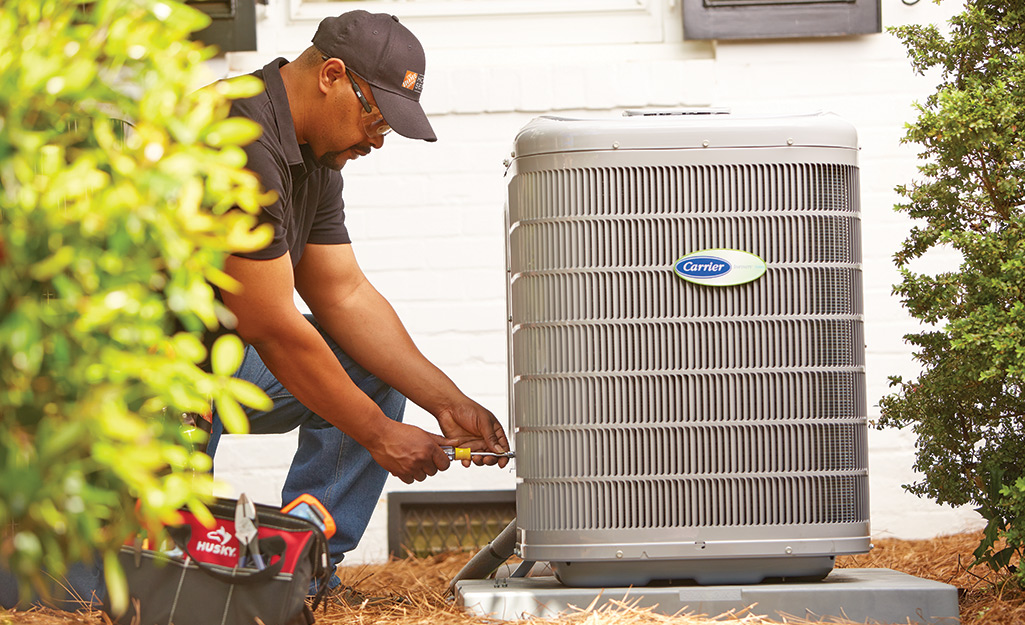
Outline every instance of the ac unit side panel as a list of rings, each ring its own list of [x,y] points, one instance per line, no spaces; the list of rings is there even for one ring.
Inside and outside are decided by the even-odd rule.
[[[580,532],[649,529],[656,538],[663,529],[668,538],[676,527],[748,527],[783,525],[798,527],[806,525],[864,523],[868,521],[867,499],[868,477],[865,470],[812,474],[622,478],[605,478],[525,481],[521,484],[524,500],[530,503],[524,510],[518,510],[518,526],[526,531],[576,531]]]
[[[799,214],[782,216],[676,217],[567,218],[518,223],[510,234],[511,266],[514,277],[522,273],[566,270],[662,267],[671,272],[675,261],[687,253],[710,249],[738,249],[760,257],[768,266],[828,263],[858,265],[862,262],[859,241],[860,220],[846,215]]]
[[[833,368],[819,371],[770,371],[762,370],[723,372],[613,372],[593,374],[519,376],[513,390],[519,413],[518,426],[525,431],[555,427],[649,425],[677,426],[710,423],[761,423],[769,426],[781,422],[825,421],[842,422],[867,420],[867,404],[864,373],[859,369]],[[518,466],[521,471],[526,468],[522,462]]]
[[[808,320],[781,319],[777,320],[671,321],[624,323],[603,322],[543,325],[539,324],[522,325],[513,332],[513,348],[516,355],[513,365],[515,376],[612,372],[640,372],[709,371],[758,368],[773,369],[852,367],[864,367],[864,342],[863,323],[857,318]]]
[[[728,289],[712,289],[681,280],[672,270],[663,267],[583,269],[520,273],[512,278],[510,313],[515,324],[609,320],[656,320],[689,318],[764,317],[856,315],[863,314],[862,289],[862,272],[856,266],[820,263],[815,265],[795,266],[771,265],[761,279]]]
[[[596,425],[522,430],[518,441],[535,455],[517,475],[526,480],[543,480],[610,478],[646,479],[709,476],[754,476],[792,474],[832,474],[867,470],[867,432],[863,421],[810,421],[767,424],[704,423],[694,424],[623,426]]]

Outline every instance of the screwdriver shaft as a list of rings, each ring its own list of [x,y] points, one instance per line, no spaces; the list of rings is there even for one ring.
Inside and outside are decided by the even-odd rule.
[[[473,451],[468,448],[462,447],[456,448],[449,446],[442,446],[441,448],[450,459],[468,459],[473,456],[487,456],[498,457],[515,458],[515,452],[511,451],[510,452],[498,453],[486,451]]]

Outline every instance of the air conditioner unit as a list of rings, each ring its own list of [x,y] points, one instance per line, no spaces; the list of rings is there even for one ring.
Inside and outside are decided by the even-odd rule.
[[[851,125],[830,114],[764,118],[673,113],[594,120],[541,117],[518,133],[508,175],[507,232],[511,410],[517,453],[517,542],[523,559],[551,562],[558,578],[569,586],[641,585],[656,580],[695,580],[699,583],[755,583],[767,578],[822,578],[830,572],[836,555],[866,552],[870,548],[860,226],[856,133]]]

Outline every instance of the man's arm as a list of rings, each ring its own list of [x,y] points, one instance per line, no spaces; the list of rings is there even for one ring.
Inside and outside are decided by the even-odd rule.
[[[351,245],[322,245],[308,244],[296,272],[296,287],[320,324],[351,357],[375,375],[436,417],[444,435],[458,444],[481,450],[503,452],[509,449],[505,433],[493,414],[463,394],[443,372],[427,360],[417,348],[392,307],[367,279],[357,264]],[[496,464],[495,457],[477,457],[474,461],[483,464]],[[503,458],[496,461],[503,467],[507,460]]]
[[[224,302],[238,319],[237,334],[255,348],[268,368],[301,403],[364,446],[381,466],[407,483],[422,480],[449,466],[449,460],[437,445],[455,443],[415,427],[395,422],[384,415],[376,404],[353,383],[319,333],[296,308],[293,301],[294,275],[288,253],[274,260],[252,260],[230,255],[224,270],[243,285],[240,293],[221,292]]]

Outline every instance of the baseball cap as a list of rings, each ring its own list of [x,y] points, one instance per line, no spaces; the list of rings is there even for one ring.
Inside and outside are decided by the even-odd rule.
[[[425,56],[422,46],[415,36],[392,15],[370,13],[363,10],[354,10],[335,17],[324,18],[312,40],[315,47],[329,57],[341,59],[347,67],[369,84],[375,100],[386,122],[398,133],[409,138],[436,141],[436,136],[419,102],[424,80]]]

